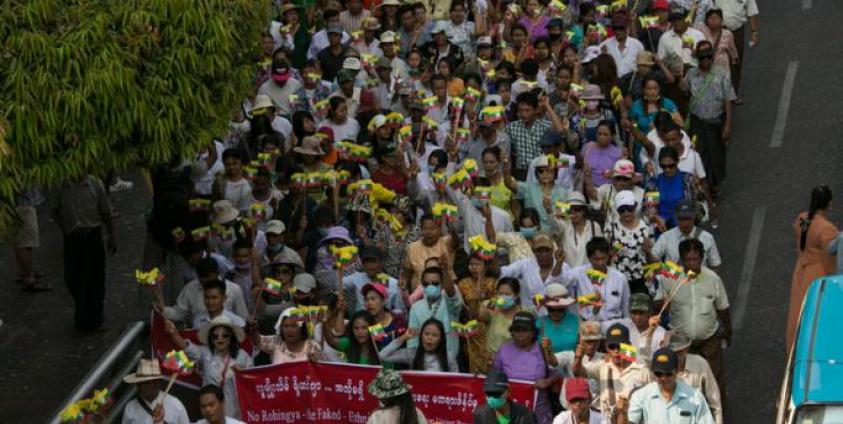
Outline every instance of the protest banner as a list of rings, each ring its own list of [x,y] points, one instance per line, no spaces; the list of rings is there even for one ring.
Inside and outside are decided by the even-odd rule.
[[[379,367],[331,363],[298,362],[254,368],[237,372],[235,377],[243,421],[251,424],[264,423],[366,423],[369,413],[377,408],[379,402],[367,392],[368,383],[377,375]],[[473,411],[476,406],[485,402],[482,387],[485,378],[468,374],[404,371],[401,375],[411,387],[416,406],[423,412],[429,422],[456,424],[473,423]],[[510,398],[532,409],[535,401],[535,392],[532,382],[514,380],[510,382],[511,390]]]

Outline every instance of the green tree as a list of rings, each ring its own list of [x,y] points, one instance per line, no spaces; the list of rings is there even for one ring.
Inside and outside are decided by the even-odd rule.
[[[14,194],[34,184],[49,188],[91,173],[99,175],[136,166],[152,167],[164,163],[179,154],[187,158],[216,135],[221,135],[231,111],[238,105],[254,80],[254,59],[260,34],[269,19],[270,1],[263,0],[0,0],[0,234],[12,223]]]

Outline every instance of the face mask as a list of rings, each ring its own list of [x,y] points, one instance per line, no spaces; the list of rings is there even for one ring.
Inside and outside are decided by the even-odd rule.
[[[267,248],[271,253],[276,254],[280,252],[284,249],[284,242],[280,242],[274,245],[269,245]]]
[[[429,300],[437,300],[441,295],[441,287],[437,285],[429,285],[424,287],[424,291],[425,297]]]
[[[503,301],[501,308],[507,310],[511,308],[515,305],[515,301],[514,297],[506,295],[499,295],[501,296],[497,296]]]
[[[530,240],[528,239],[532,239],[535,236],[537,232],[537,228],[535,227],[528,227],[530,228],[521,227],[519,231],[524,238]]]
[[[498,397],[487,395],[486,396],[487,405],[493,410],[497,410],[503,407],[506,401],[506,394]]]
[[[586,103],[587,108],[590,109],[596,109],[599,105],[599,100],[588,100]]]
[[[472,198],[472,204],[478,209],[482,209],[484,205],[484,201],[480,199],[474,198]]]

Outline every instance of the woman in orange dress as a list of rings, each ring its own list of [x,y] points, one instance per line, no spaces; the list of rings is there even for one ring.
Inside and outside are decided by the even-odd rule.
[[[793,272],[786,338],[786,347],[790,350],[794,339],[804,297],[809,286],[816,279],[826,275],[833,274],[835,270],[835,258],[828,253],[828,246],[836,237],[839,232],[835,224],[827,219],[826,212],[832,208],[832,192],[827,186],[818,186],[813,189],[809,211],[800,213],[793,227],[796,237],[799,255]]]

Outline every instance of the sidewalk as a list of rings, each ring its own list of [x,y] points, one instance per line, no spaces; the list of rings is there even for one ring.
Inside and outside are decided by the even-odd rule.
[[[62,266],[62,238],[58,227],[49,220],[50,197],[39,209],[40,248],[36,250],[36,267],[46,272],[44,281],[53,284],[54,288],[51,292],[35,293],[22,292],[15,280],[14,254],[7,241],[0,242],[0,269],[4,270],[0,280],[0,320],[4,321],[0,329],[0,362],[4,371],[0,376],[0,423],[43,423],[104,352],[122,332],[127,324],[148,316],[148,305],[138,303],[139,288],[134,279],[134,271],[141,263],[145,230],[143,214],[148,205],[147,193],[138,171],[127,175],[135,184],[134,189],[112,194],[111,198],[120,215],[115,222],[118,250],[117,256],[107,258],[105,315],[107,332],[84,335],[76,331],[73,325],[73,302],[64,284]]]

